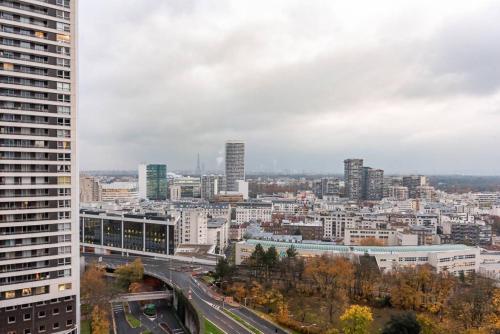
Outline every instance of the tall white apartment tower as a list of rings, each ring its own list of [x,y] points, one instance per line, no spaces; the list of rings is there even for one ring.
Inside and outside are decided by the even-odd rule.
[[[77,65],[76,20],[77,0],[0,0],[0,333],[31,334],[76,333],[79,320],[79,221],[78,216],[79,186],[78,165],[76,159]]]
[[[242,141],[227,141],[225,147],[225,165],[226,187],[226,191],[238,191],[237,180],[245,180],[245,143]]]

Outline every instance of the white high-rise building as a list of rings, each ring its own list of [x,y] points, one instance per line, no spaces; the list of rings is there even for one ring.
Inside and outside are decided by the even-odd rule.
[[[227,141],[225,148],[225,165],[226,187],[226,191],[230,191],[234,192],[238,190],[237,180],[245,180],[245,143],[242,141]]]
[[[77,83],[76,0],[10,0],[0,2],[0,247],[0,333],[76,333],[79,320],[79,176],[76,158]]]

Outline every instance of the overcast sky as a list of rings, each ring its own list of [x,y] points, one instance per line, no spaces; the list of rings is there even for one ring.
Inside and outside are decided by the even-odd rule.
[[[241,139],[247,142],[247,169],[253,171],[282,170],[320,172],[342,172],[344,157],[363,157],[367,165],[382,168],[391,173],[429,173],[500,174],[500,1],[427,1],[275,0],[230,1],[218,0],[84,0],[80,2],[80,86],[79,133],[80,163],[82,169],[135,169],[140,162],[166,162],[170,169],[194,169],[198,151],[207,169],[217,168],[226,139]]]

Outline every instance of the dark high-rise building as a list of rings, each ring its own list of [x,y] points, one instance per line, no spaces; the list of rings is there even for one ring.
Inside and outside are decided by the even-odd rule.
[[[384,171],[380,169],[374,169],[370,167],[363,167],[363,200],[381,200],[383,196]]]
[[[362,200],[363,164],[363,159],[345,159],[344,162],[344,170],[345,192],[346,196],[351,200]]]
[[[340,191],[340,187],[339,180],[338,178],[329,177],[327,178],[322,178],[314,181],[313,186],[313,191],[315,195],[319,198],[323,198],[323,196],[338,196]]]
[[[425,176],[419,175],[413,175],[409,176],[404,176],[402,180],[402,184],[403,186],[408,188],[409,198],[417,198],[418,192],[417,194],[417,189],[418,187],[427,185],[427,179]]]
[[[225,148],[225,167],[226,187],[226,191],[238,191],[238,186],[237,181],[241,180],[245,180],[245,143],[241,141],[227,141]]]
[[[79,251],[78,234],[79,178],[76,159],[77,81],[76,18],[77,0],[1,0],[0,5],[0,242],[0,332],[22,334],[33,333],[76,333],[79,321]]]

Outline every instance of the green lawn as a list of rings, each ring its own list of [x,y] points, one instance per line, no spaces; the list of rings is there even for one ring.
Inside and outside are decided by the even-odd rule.
[[[132,315],[130,314],[126,314],[126,319],[131,327],[134,328],[138,328],[141,324],[139,320]]]
[[[205,319],[205,334],[225,334],[220,329],[211,322],[209,320]]]
[[[147,331],[144,331],[140,334],[151,334],[153,333],[149,330],[145,330]]]
[[[81,321],[81,334],[91,334],[91,332],[90,321],[88,320],[83,320],[85,321]]]

